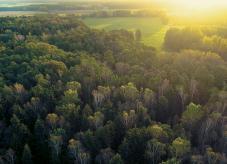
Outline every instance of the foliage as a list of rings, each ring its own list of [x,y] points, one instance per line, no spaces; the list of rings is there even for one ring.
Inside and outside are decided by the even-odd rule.
[[[226,148],[227,68],[224,32],[216,29],[212,32],[219,37],[209,36],[207,30],[175,29],[166,34],[166,51],[160,52],[139,42],[140,35],[138,30],[136,35],[130,31],[122,30],[105,31],[103,30],[91,29],[71,15],[62,16],[50,15],[44,17],[39,15],[28,17],[8,17],[0,18],[0,158],[1,163],[78,163],[85,164],[94,163],[129,164],[156,163],[171,164],[200,162],[201,163],[226,163]],[[200,48],[201,44],[208,47]]]

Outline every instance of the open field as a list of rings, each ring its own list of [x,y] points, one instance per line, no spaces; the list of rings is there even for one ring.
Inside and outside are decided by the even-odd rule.
[[[83,20],[86,24],[92,28],[102,29],[109,30],[122,29],[126,29],[132,31],[136,31],[134,30],[140,29],[142,33],[142,42],[147,45],[155,47],[158,49],[160,49],[162,45],[166,31],[168,30],[169,26],[162,23],[162,21],[158,18],[150,18],[124,17],[113,17],[109,18],[84,18]]]

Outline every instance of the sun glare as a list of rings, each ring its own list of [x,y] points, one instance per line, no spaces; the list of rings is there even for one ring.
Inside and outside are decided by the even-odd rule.
[[[153,2],[161,3],[162,4],[167,5],[172,8],[180,10],[185,10],[196,11],[201,10],[199,11],[206,10],[214,10],[214,9],[226,7],[227,9],[227,0],[153,0]]]
[[[222,7],[224,6],[222,5],[227,5],[227,1],[225,0],[172,0],[177,2],[174,2],[180,7],[187,8],[191,10],[202,10],[213,9],[219,7],[217,8]]]
[[[225,21],[225,17],[227,13],[227,0],[147,0],[154,3],[155,3],[159,6],[161,6],[168,11],[169,15],[170,15],[177,18],[175,19],[180,19],[189,23],[193,22],[200,22],[204,21],[208,22],[221,21]]]

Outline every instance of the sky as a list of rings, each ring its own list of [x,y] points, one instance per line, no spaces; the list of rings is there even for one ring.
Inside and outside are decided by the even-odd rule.
[[[146,0],[148,1],[152,1],[152,2],[164,4],[177,7],[196,8],[206,8],[221,7],[226,6],[227,8],[227,0]]]

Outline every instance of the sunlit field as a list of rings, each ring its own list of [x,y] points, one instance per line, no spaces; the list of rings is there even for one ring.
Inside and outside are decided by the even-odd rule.
[[[81,21],[83,21],[90,27],[92,28],[110,30],[124,29],[135,32],[137,29],[141,30],[142,34],[142,42],[147,45],[156,47],[157,48],[161,48],[164,39],[165,33],[168,29],[169,25],[164,24],[159,18],[143,18],[123,17],[115,17],[113,18],[86,18]]]

